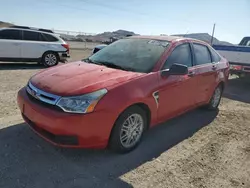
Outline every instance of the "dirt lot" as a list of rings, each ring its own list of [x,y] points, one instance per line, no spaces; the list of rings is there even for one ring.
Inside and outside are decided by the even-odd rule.
[[[67,41],[68,44],[69,42],[70,48],[75,50],[76,49],[93,49],[95,46],[100,44],[101,43],[87,42],[79,42]]]
[[[209,112],[202,110],[196,110],[158,126],[147,133],[142,144],[133,152],[126,155],[117,155],[107,151],[60,149],[52,146],[35,135],[22,121],[16,103],[16,94],[19,89],[26,84],[30,76],[42,68],[36,65],[14,64],[0,64],[0,184],[1,188],[25,187],[30,188],[69,188],[92,187],[138,187],[142,188],[149,187],[184,188],[215,188],[220,187],[227,188],[250,187],[250,83],[243,82],[237,79],[231,79],[225,93],[218,112]],[[72,54],[72,60],[81,58],[88,55],[90,51],[74,50]]]

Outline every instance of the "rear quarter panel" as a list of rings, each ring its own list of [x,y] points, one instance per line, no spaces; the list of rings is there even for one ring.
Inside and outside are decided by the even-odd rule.
[[[219,84],[223,84],[224,87],[226,87],[228,82],[229,76],[229,65],[228,61],[224,58],[223,57],[219,63],[216,63],[217,67],[216,76],[216,81],[214,85],[212,86],[210,92],[208,97],[207,95],[208,101],[207,101],[208,103],[215,89]]]

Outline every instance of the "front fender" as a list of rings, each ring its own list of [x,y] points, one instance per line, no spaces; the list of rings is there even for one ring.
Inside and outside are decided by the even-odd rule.
[[[136,79],[120,85],[120,86],[111,89],[106,96],[104,96],[103,100],[99,101],[101,102],[100,107],[104,108],[109,111],[113,113],[116,118],[117,119],[121,113],[129,107],[140,103],[144,104],[149,108],[151,116],[150,118],[151,120],[150,124],[152,125],[156,123],[157,121],[157,116],[158,106],[153,94],[157,89],[158,87],[158,80],[156,74],[150,74],[152,75],[148,75],[145,77]]]

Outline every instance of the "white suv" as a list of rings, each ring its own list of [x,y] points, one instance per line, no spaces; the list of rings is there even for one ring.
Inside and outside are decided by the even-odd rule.
[[[3,28],[0,29],[0,61],[29,62],[36,62],[41,63],[48,67],[54,66],[58,64],[58,62],[65,62],[69,56],[69,45],[62,39],[51,31],[47,30],[39,29],[33,29],[26,27],[21,27],[15,26],[17,27]]]

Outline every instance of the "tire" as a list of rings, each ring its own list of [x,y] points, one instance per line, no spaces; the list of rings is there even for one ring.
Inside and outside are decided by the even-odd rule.
[[[148,123],[147,121],[146,113],[143,109],[138,106],[132,106],[124,111],[119,117],[115,123],[114,127],[113,128],[109,142],[109,148],[112,150],[117,153],[127,153],[135,149],[139,144],[147,127]],[[138,124],[133,124],[133,120],[134,122],[136,117]]]
[[[211,110],[217,110],[220,103],[223,91],[223,88],[221,84],[218,86],[217,86],[213,93],[213,94],[210,100],[208,106],[207,104],[206,109]]]
[[[58,55],[54,52],[47,52],[43,54],[41,61],[43,65],[47,67],[51,67],[57,65],[59,61]]]

